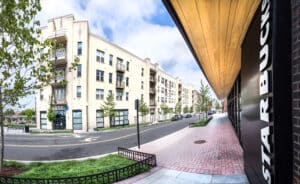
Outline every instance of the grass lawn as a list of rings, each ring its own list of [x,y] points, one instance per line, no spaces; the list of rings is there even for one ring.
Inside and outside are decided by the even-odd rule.
[[[93,130],[97,131],[112,130],[127,128],[137,127],[136,126],[136,124],[131,124],[129,125],[120,126],[105,128],[96,128]],[[146,122],[148,123],[139,123],[139,126],[142,127],[150,124],[150,122]]]
[[[191,124],[190,127],[199,127],[206,126],[208,123],[212,118],[211,116],[210,118],[204,119],[201,120],[196,123]]]
[[[13,176],[20,178],[59,178],[72,177],[88,175],[100,173],[124,167],[136,162],[128,159],[118,155],[107,155],[109,156],[102,157],[98,159],[92,159],[81,161],[67,161],[63,162],[43,163],[39,163],[23,164],[13,161],[9,161],[5,162],[5,167],[15,167],[20,168],[24,171],[20,174]],[[142,171],[148,170],[148,168],[144,168]]]
[[[30,133],[33,134],[52,134],[67,133],[73,133],[73,130],[30,130]]]

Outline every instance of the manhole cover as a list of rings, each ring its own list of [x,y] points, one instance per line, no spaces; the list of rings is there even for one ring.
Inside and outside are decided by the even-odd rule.
[[[206,142],[205,140],[198,140],[193,142],[196,144],[202,144]]]

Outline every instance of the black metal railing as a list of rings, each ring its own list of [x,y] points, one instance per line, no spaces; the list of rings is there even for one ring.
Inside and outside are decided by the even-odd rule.
[[[0,176],[0,184],[107,184],[115,182],[131,177],[148,170],[150,168],[156,166],[156,156],[153,154],[151,154],[130,150],[123,148],[118,147],[118,154],[127,158],[131,160],[137,161],[135,163],[125,167],[105,172],[96,174],[76,177],[62,178],[51,178],[47,179],[37,178],[26,178],[8,177]]]

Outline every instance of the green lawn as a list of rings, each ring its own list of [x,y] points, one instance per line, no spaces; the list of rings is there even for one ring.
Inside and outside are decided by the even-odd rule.
[[[196,123],[191,124],[190,127],[199,127],[206,126],[208,123],[212,118],[211,116],[210,118],[204,119],[201,120]]]
[[[33,134],[53,134],[68,133],[73,133],[73,130],[30,130],[30,133]]]
[[[93,130],[98,131],[113,130],[119,129],[128,128],[136,127],[136,124],[131,124],[129,125],[120,126],[105,128],[96,128]],[[150,124],[150,122],[146,122],[148,123],[139,123],[140,128],[141,127],[146,126]]]
[[[118,155],[107,155],[109,156],[102,157],[98,159],[92,159],[81,161],[67,161],[63,162],[45,163],[32,163],[27,165],[11,161],[5,162],[5,166],[9,167],[14,167],[23,168],[24,172],[15,176],[19,178],[46,178],[71,177],[88,175],[105,172],[110,170],[114,170],[120,168],[121,168],[132,164],[136,162],[128,159]],[[145,168],[140,171],[142,172],[148,170],[148,168]]]

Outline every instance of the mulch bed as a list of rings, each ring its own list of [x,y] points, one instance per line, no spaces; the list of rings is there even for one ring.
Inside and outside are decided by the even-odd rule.
[[[23,170],[19,168],[11,167],[6,167],[8,168],[3,168],[1,172],[0,171],[0,176],[13,176],[15,175],[23,172]]]

